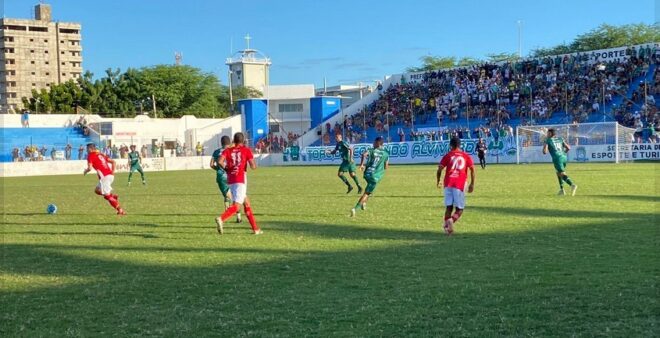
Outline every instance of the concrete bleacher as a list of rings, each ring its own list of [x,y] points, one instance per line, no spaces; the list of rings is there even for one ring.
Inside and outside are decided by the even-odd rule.
[[[34,146],[40,149],[45,146],[48,150],[47,156],[50,156],[50,151],[54,148],[59,151],[63,151],[68,143],[73,147],[71,159],[77,159],[78,154],[77,150],[79,146],[91,142],[91,139],[83,134],[81,130],[77,128],[67,127],[56,128],[2,128],[3,137],[0,144],[0,162],[8,162],[12,161],[11,151],[17,147],[22,154],[26,146]]]

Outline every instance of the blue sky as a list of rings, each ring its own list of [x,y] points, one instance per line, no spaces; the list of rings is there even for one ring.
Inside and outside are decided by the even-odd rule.
[[[329,85],[352,83],[380,79],[385,75],[402,72],[407,66],[416,65],[420,56],[428,54],[480,57],[493,52],[517,52],[517,20],[523,20],[523,54],[537,46],[550,46],[566,41],[601,24],[652,23],[657,21],[658,10],[654,0],[617,1],[607,0],[564,0],[542,1],[522,0],[464,1],[424,0],[407,1],[335,0],[318,1],[308,0],[188,0],[51,0],[54,20],[82,22],[84,68],[101,77],[107,68],[127,68],[174,62],[174,51],[183,52],[183,63],[216,73],[226,83],[225,58],[229,56],[231,39],[235,50],[246,46],[243,37],[248,33],[253,37],[251,46],[262,51],[272,59],[271,80],[272,84],[313,83],[320,87],[325,76]],[[5,17],[30,17],[36,0],[1,0]]]

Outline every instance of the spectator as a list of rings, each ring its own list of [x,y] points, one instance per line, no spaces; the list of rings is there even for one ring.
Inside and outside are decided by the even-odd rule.
[[[65,147],[65,158],[66,160],[70,160],[71,159],[72,151],[72,146],[69,144],[68,143]]]
[[[83,159],[84,149],[85,149],[82,144],[81,144],[78,149],[78,160],[83,160],[84,158]]]
[[[203,147],[201,143],[199,142],[197,142],[197,144],[195,148],[197,156],[202,156],[203,152]]]
[[[30,114],[29,110],[24,110],[21,117],[21,121],[22,127],[27,128],[31,127],[30,126],[29,122]]]

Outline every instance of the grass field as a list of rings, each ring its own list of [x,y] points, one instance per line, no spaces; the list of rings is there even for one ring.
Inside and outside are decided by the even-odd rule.
[[[104,200],[92,193],[96,177],[71,176],[5,179],[2,260],[0,264],[1,336],[326,336],[587,336],[650,337],[659,335],[660,230],[657,220],[659,197],[658,163],[569,165],[569,173],[580,186],[577,197],[558,197],[552,165],[501,165],[478,171],[475,193],[468,197],[468,206],[452,237],[446,237],[441,230],[443,208],[439,190],[435,188],[435,166],[392,166],[369,203],[369,208],[352,219],[347,216],[358,195],[347,196],[334,167],[262,168],[250,174],[249,192],[257,219],[265,232],[263,236],[250,235],[249,224],[230,224],[221,238],[215,231],[213,220],[222,209],[212,171],[148,173],[149,186],[125,187],[126,174],[118,174],[114,185],[129,216],[118,218]],[[46,204],[57,203],[58,215],[45,215]]]

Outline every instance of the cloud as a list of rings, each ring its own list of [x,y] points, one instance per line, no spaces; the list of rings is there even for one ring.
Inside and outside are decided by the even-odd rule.
[[[305,59],[300,62],[300,65],[309,66],[316,66],[325,63],[339,62],[344,61],[344,57],[328,57],[326,58],[315,58]]]

